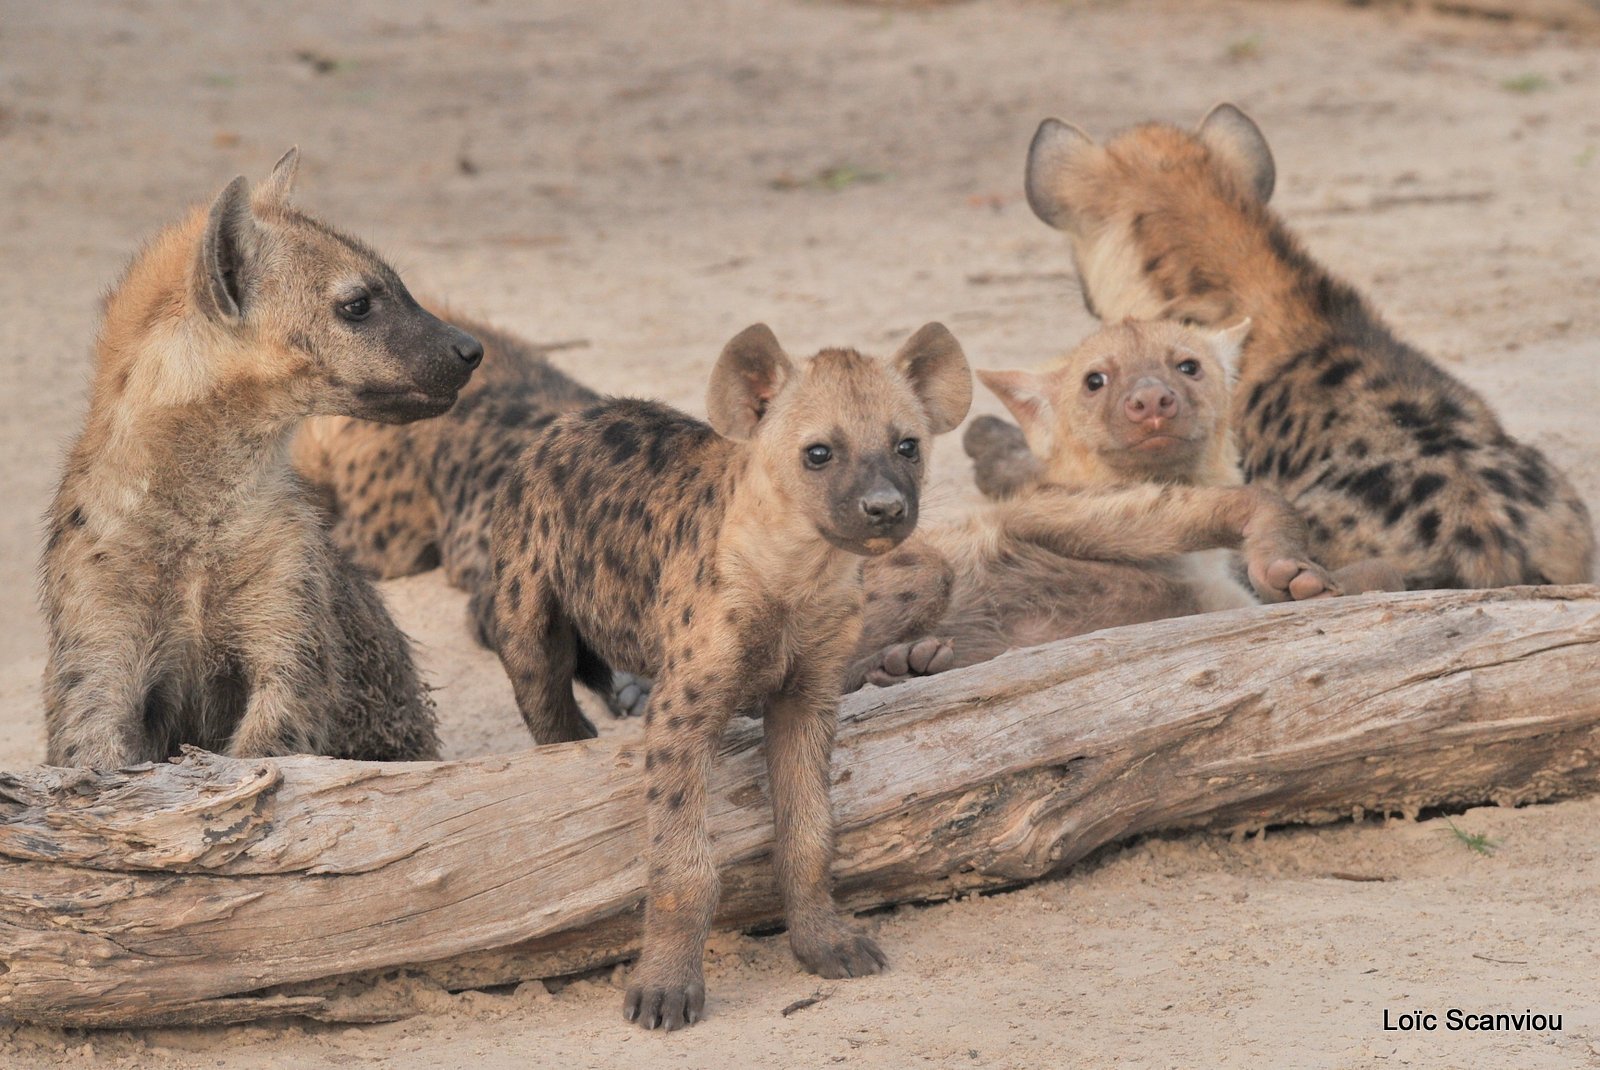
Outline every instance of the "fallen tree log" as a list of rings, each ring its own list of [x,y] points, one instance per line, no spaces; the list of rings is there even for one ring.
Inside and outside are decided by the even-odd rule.
[[[1201,827],[1232,829],[1489,801],[1510,805],[1592,791],[1600,784],[1600,587],[1400,594],[1235,612],[1117,629],[1012,654],[958,673],[847,697],[834,769],[840,899],[856,909],[1011,884],[1059,871],[1097,848],[1142,832]],[[455,763],[375,764],[309,758],[245,761],[192,751],[176,762],[103,774],[44,767],[0,776],[0,1016],[78,1026],[219,1022],[295,1013],[345,1021],[400,1016],[406,1008],[358,994],[376,973],[406,966],[452,989],[567,973],[623,959],[635,946],[643,887],[642,756],[635,747],[593,741]],[[713,783],[710,821],[725,888],[718,924],[750,927],[779,917],[767,859],[772,832],[756,724],[741,721],[729,734]]]

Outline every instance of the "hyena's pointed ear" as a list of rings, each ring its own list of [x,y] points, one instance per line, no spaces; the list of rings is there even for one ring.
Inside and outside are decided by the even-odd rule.
[[[1224,102],[1216,105],[1202,120],[1196,132],[1201,141],[1239,175],[1262,203],[1269,202],[1275,186],[1275,164],[1266,140],[1256,123],[1233,104]]]
[[[1098,148],[1091,137],[1076,126],[1053,118],[1047,118],[1040,124],[1030,145],[1026,166],[1025,191],[1029,205],[1040,219],[1054,228],[1069,231],[1075,229],[1075,215],[1066,193],[1066,180],[1075,163],[1084,159]]]
[[[1223,367],[1230,380],[1237,378],[1239,357],[1253,325],[1252,319],[1247,317],[1235,325],[1210,334],[1207,340],[1212,353]]]
[[[733,440],[743,440],[751,437],[771,401],[794,373],[794,367],[769,327],[764,324],[755,324],[741,332],[726,345],[713,371],[707,393],[707,408],[710,424],[720,435]]]
[[[191,287],[195,303],[207,316],[219,322],[234,324],[244,315],[247,295],[260,252],[262,234],[251,212],[249,184],[242,175],[228,184],[211,206],[192,274]]]
[[[1054,411],[1054,385],[1046,375],[1022,370],[995,370],[979,369],[976,374],[985,387],[997,396],[1017,420],[1029,442],[1046,441],[1053,433]]]
[[[290,148],[278,161],[267,179],[255,190],[255,198],[258,202],[280,205],[287,205],[291,199],[300,161],[299,148],[295,146]]]
[[[892,359],[893,366],[908,379],[928,416],[931,434],[940,434],[953,429],[963,421],[970,408],[973,394],[972,373],[959,342],[941,323],[924,324],[901,348]]]

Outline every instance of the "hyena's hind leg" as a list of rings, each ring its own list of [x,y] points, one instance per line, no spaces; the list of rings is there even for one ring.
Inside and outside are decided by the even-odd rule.
[[[500,578],[493,599],[494,621],[490,635],[499,640],[494,646],[511,681],[520,713],[538,745],[594,738],[598,733],[579,707],[572,689],[578,666],[578,636],[570,621],[560,612],[555,599],[536,569],[524,570],[514,567]]]
[[[1042,471],[1040,463],[1029,449],[1020,428],[1004,419],[985,415],[972,420],[963,436],[963,447],[973,463],[975,481],[981,493],[992,499],[1009,497],[1038,481]]]
[[[647,708],[653,684],[648,678],[612,669],[608,684],[593,685],[580,677],[580,682],[588,686],[604,703],[611,714],[619,718],[638,717],[643,715]],[[480,645],[491,650],[497,650],[495,638],[495,595],[485,586],[480,586],[472,592],[468,607],[469,625],[473,636]]]

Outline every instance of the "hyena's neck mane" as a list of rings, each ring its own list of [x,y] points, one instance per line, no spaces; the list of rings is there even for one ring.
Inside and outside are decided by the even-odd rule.
[[[1211,328],[1224,328],[1248,316],[1255,324],[1240,356],[1240,383],[1246,385],[1277,378],[1288,362],[1342,346],[1391,349],[1403,348],[1360,294],[1312,258],[1273,209],[1240,194],[1170,207],[1169,211],[1135,214],[1131,227],[1146,273],[1165,302],[1169,317],[1191,319]]]
[[[271,391],[247,371],[255,364],[260,346],[245,331],[224,328],[208,320],[195,304],[190,281],[205,216],[200,211],[162,232],[136,256],[107,298],[96,344],[96,365],[86,426],[74,450],[71,466],[118,503],[165,503],[182,513],[192,504],[207,514],[287,478],[287,447],[300,415],[284,391]]]

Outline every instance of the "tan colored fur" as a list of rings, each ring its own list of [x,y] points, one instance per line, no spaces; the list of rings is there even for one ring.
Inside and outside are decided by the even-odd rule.
[[[132,263],[105,303],[88,418],[71,452],[51,512],[41,589],[51,640],[44,685],[49,762],[103,768],[163,759],[186,743],[248,756],[305,752],[372,758],[437,757],[434,715],[405,643],[372,588],[338,561],[314,506],[288,465],[289,442],[300,419],[314,412],[364,411],[400,418],[443,404],[475,342],[459,332],[437,335],[427,314],[400,307],[369,321],[383,329],[376,335],[332,322],[351,285],[375,288],[368,307],[410,300],[390,269],[369,252],[288,206],[296,158],[291,152],[252,199],[240,178],[211,207],[160,233]],[[441,374],[417,364],[424,354],[395,352],[390,322],[406,337],[461,347],[444,355]]]
[[[571,696],[574,675],[599,686],[614,668],[657,678],[646,719],[649,886],[642,957],[631,978],[624,1013],[647,1027],[677,1028],[697,1020],[703,1007],[702,951],[718,892],[706,831],[706,779],[725,724],[740,711],[764,718],[776,835],[775,863],[795,955],[808,969],[835,978],[879,971],[885,961],[874,944],[837,916],[828,871],[833,845],[827,773],[842,681],[861,626],[861,555],[886,552],[914,527],[927,439],[958,424],[971,400],[970,372],[949,333],[932,324],[912,338],[892,362],[872,361],[850,350],[827,350],[796,367],[764,327],[752,328],[728,343],[707,392],[712,427],[649,401],[611,401],[561,417],[523,453],[496,501],[492,533],[493,575],[492,636],[530,729],[541,744],[594,734]]]
[[[1393,334],[1360,294],[1315,263],[1268,205],[1276,168],[1262,132],[1238,108],[1220,104],[1192,131],[1155,123],[1134,127],[1100,146],[1078,128],[1051,119],[1042,124],[1029,153],[1028,200],[1042,220],[1070,235],[1086,304],[1105,320],[1164,317],[1214,328],[1247,316],[1257,324],[1241,356],[1234,419],[1245,477],[1283,493],[1307,519],[1313,553],[1332,567],[1357,569],[1382,586],[1434,587],[1583,582],[1591,577],[1595,546],[1588,512],[1565,477],[1536,450],[1508,436],[1482,398]],[[1002,458],[996,474],[980,471],[981,485],[1014,480],[1014,462]]]
[[[1241,488],[1229,431],[1230,365],[1249,324],[1213,336],[1171,323],[1126,322],[1097,332],[1060,361],[1033,372],[978,372],[1018,418],[1027,442],[1014,444],[1037,458],[1024,485],[960,523],[924,529],[900,552],[866,566],[867,622],[850,683],[885,682],[983,661],[1011,649],[1125,624],[1256,604],[1233,575],[1231,548],[1243,546],[1254,585],[1269,601],[1331,593],[1334,583],[1304,556],[1302,527],[1287,505],[1270,492]],[[1171,410],[1143,407],[1161,397]]]

